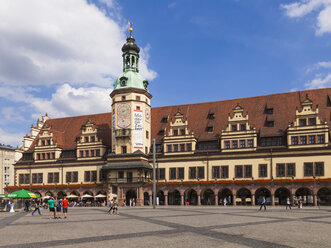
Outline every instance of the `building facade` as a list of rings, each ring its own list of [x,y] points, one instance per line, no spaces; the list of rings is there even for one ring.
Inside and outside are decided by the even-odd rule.
[[[17,150],[13,147],[7,145],[1,144],[0,145],[0,194],[4,194],[4,189],[8,186],[14,186],[14,165],[20,158],[21,153],[16,151]]]
[[[317,205],[318,198],[321,204],[331,204],[331,148],[330,143],[331,105],[331,88],[286,93],[212,102],[151,108],[151,95],[148,90],[148,81],[139,75],[139,48],[131,34],[122,48],[123,56],[123,72],[118,78],[110,95],[112,102],[110,113],[98,114],[55,119],[45,118],[34,127],[34,135],[27,136],[22,159],[15,164],[15,179],[14,186],[5,188],[9,192],[23,187],[43,195],[61,196],[73,194],[79,196],[86,194],[94,196],[104,194],[109,199],[117,197],[120,203],[128,203],[131,198],[136,199],[137,205],[148,205],[152,203],[152,158],[151,149],[152,139],[156,140],[157,194],[159,204],[170,205],[233,204],[256,204],[262,197],[266,197],[268,203],[273,205],[284,204],[288,197],[292,199],[301,198],[305,204]]]

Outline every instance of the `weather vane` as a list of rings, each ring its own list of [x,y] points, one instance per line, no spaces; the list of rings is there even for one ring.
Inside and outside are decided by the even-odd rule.
[[[133,31],[132,27],[132,23],[129,21],[128,23],[130,27],[129,28],[128,30],[130,34],[131,35]]]

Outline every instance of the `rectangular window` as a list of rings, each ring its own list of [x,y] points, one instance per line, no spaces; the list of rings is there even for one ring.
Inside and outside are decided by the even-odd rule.
[[[313,176],[313,163],[309,162],[308,163],[304,163],[304,176]]]
[[[127,152],[127,146],[121,146],[122,152],[122,154],[126,154]]]
[[[30,174],[25,174],[25,180],[24,178],[25,182],[23,183],[27,184],[30,184]]]
[[[253,140],[248,140],[247,142],[247,146],[250,148],[254,147],[253,146]]]
[[[139,101],[140,101],[140,96],[136,96],[136,100]]]
[[[292,139],[292,145],[297,145],[298,143],[298,137],[296,136],[292,136],[291,141]]]
[[[73,180],[71,181],[75,182],[78,182],[78,172],[76,171],[77,172],[73,172]]]
[[[37,183],[37,175],[38,174],[34,173],[32,175],[32,183],[35,184]]]
[[[42,152],[42,159],[45,160],[45,156],[46,157],[44,152],[43,154]]]
[[[52,155],[51,158],[54,159],[55,159],[55,152],[52,152],[51,155]]]
[[[206,129],[208,133],[212,133],[213,131],[213,126],[207,126],[207,129]]]
[[[192,151],[192,145],[193,144],[189,143],[185,146],[187,147],[187,151]]]
[[[266,113],[269,114],[273,114],[273,108],[268,108],[267,110],[266,108]]]
[[[45,146],[45,140],[42,140],[42,146]]]
[[[315,176],[324,176],[324,162],[316,162],[315,165]]]
[[[247,130],[246,129],[246,124],[241,124],[240,126],[240,130],[243,131]]]
[[[185,144],[180,144],[180,151],[183,152],[185,151]]]
[[[167,152],[172,152],[172,145],[167,145]]]
[[[95,150],[91,150],[90,153],[92,158],[93,157],[95,156]]]
[[[281,163],[283,164],[276,164],[276,176],[279,177],[285,177],[285,164]]]
[[[316,125],[316,118],[309,118],[308,121],[309,125],[312,126]]]
[[[215,119],[214,113],[209,113],[207,118],[211,120]]]
[[[53,179],[54,174],[52,173],[48,173],[48,183],[53,183],[54,181],[54,177]]]
[[[229,176],[229,167],[227,166],[221,166],[221,178],[228,178]]]
[[[100,155],[100,149],[96,149],[96,156],[99,157]]]
[[[40,160],[40,153],[38,153],[37,156],[37,160]]]
[[[224,143],[225,149],[230,149],[230,141],[225,141]]]
[[[123,171],[119,171],[118,174],[118,179],[123,179],[124,177],[124,172]]]
[[[71,179],[73,177],[71,175],[73,174],[70,172],[66,172],[66,182],[69,183],[72,181]]]
[[[54,183],[59,183],[59,173],[57,172],[55,173],[54,174]]]
[[[237,131],[237,124],[233,125],[231,125],[231,130],[233,131]]]
[[[267,164],[259,164],[259,177],[267,177]]]
[[[170,176],[169,174],[170,178],[169,176],[170,180],[172,180],[176,179],[176,168],[170,168]]]
[[[178,130],[176,128],[174,131],[174,136],[178,136]]]
[[[244,166],[245,172],[245,178],[251,178],[252,176],[252,165],[246,165]]]
[[[309,144],[315,144],[315,136],[311,135],[310,137],[309,135]]]
[[[220,176],[220,167],[218,166],[213,166],[212,168],[212,172],[213,178],[219,178]]]
[[[136,106],[136,110],[140,110],[140,106]]]
[[[47,141],[47,145],[50,146],[51,144],[51,140],[48,139]]]
[[[95,142],[95,136],[91,136],[91,142]]]
[[[241,165],[236,165],[235,168],[235,177],[238,178],[243,178],[243,166]]]
[[[84,155],[83,151],[80,151],[80,156],[81,158],[85,156]]]
[[[274,121],[267,121],[266,124],[267,127],[274,127]]]
[[[318,135],[318,143],[321,144],[325,143],[324,138],[326,136],[322,135]]]
[[[305,136],[300,136],[300,140],[301,144],[307,144],[307,137]]]
[[[232,148],[238,148],[238,141],[232,141]]]
[[[85,177],[84,175],[85,182],[90,182],[90,171],[85,171]]]
[[[43,183],[43,173],[38,173],[38,178],[37,182],[39,183]]]
[[[157,144],[156,147],[156,153],[161,153],[162,151],[162,146],[159,144]]]
[[[302,126],[306,126],[307,124],[307,120],[305,119],[299,119],[299,125]]]
[[[89,150],[85,150],[85,157],[89,157]]]
[[[50,153],[47,153],[47,158],[49,161],[50,157]]]
[[[172,147],[174,147],[174,152],[178,152],[178,144],[176,144]]]
[[[197,175],[196,177],[196,167],[190,167],[189,170],[189,178],[192,179],[196,179]]]
[[[149,139],[149,133],[150,132],[146,131],[146,139]]]
[[[182,167],[180,168],[178,168],[178,172],[177,179],[184,179],[184,168]]]
[[[185,129],[180,129],[180,132],[183,137],[185,134]]]
[[[246,144],[245,140],[240,140],[240,148],[245,148],[245,142]]]
[[[288,163],[286,164],[287,170],[287,177],[295,177],[295,163]]]
[[[198,167],[198,178],[200,179],[204,179],[205,178],[204,173],[204,167]]]
[[[19,174],[19,184],[24,184],[24,174]]]
[[[92,182],[96,182],[97,180],[97,171],[91,171],[91,180]]]
[[[86,143],[89,142],[89,137],[85,137],[85,141]]]
[[[159,171],[159,178],[160,180],[164,180],[165,178],[165,168],[160,168]]]

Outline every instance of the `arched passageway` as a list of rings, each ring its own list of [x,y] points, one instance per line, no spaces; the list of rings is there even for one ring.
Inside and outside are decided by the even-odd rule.
[[[263,187],[264,188],[260,188],[255,191],[255,204],[258,204],[262,202],[263,197],[265,197],[266,201],[266,204],[271,204],[271,192],[267,189]]]
[[[236,194],[237,199],[236,200],[237,204],[246,205],[251,205],[252,201],[251,196],[251,191],[246,188],[242,188],[237,191],[237,196]]]
[[[177,190],[172,191],[174,192],[169,192],[168,195],[168,205],[181,205],[181,199],[180,192]]]
[[[164,193],[161,189],[160,192],[159,190],[156,196],[157,197],[156,202],[156,203],[160,205],[164,205],[165,204],[165,200]]]
[[[65,192],[61,191],[60,190],[57,194],[57,198],[60,199],[65,199],[63,198],[67,196],[67,194]]]
[[[131,205],[135,205],[137,197],[136,192],[136,191],[131,189],[127,191],[126,194],[126,205],[129,206],[130,206],[130,199],[131,201]]]
[[[287,199],[287,198],[291,198],[291,194],[289,190],[287,188],[283,187],[279,188],[275,191],[275,204],[282,205],[286,205]]]
[[[295,194],[297,199],[302,199],[303,206],[304,205],[313,205],[313,195],[311,190],[307,188],[303,187],[298,189],[297,189]]]
[[[150,202],[149,201],[149,196],[148,192],[144,192],[144,205],[147,206],[148,206]]]
[[[320,189],[319,190],[317,194],[317,196],[319,200],[320,205],[331,205],[331,190],[325,187]]]
[[[221,190],[218,194],[219,204],[220,205],[233,205],[233,195],[231,191],[232,190],[230,190],[226,188],[226,189]]]
[[[204,205],[215,205],[215,195],[213,190],[209,189],[208,189],[204,191],[201,199],[201,204]]]
[[[191,205],[198,205],[198,201],[197,192],[195,190],[191,189],[192,190],[187,191],[186,196],[186,202],[190,203],[188,204]]]

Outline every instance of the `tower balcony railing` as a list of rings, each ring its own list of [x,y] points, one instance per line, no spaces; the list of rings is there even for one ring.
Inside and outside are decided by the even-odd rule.
[[[127,177],[121,178],[115,177],[117,178],[107,178],[106,181],[107,179],[106,183],[114,184],[118,184],[135,183],[144,183],[151,182],[152,179],[150,177],[146,177],[142,176],[144,177],[133,177],[129,178]]]
[[[131,129],[116,129],[115,132],[115,137],[118,138],[130,137],[131,135]]]

